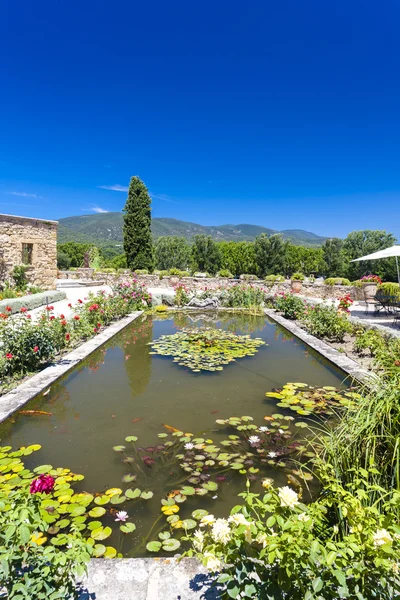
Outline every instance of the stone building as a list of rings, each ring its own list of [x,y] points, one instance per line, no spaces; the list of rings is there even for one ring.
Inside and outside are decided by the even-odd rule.
[[[33,284],[50,289],[55,287],[57,275],[57,230],[58,222],[32,218],[0,214],[0,253],[1,269],[0,276],[3,280],[9,278],[15,266],[25,264],[28,268],[26,274],[28,280]]]

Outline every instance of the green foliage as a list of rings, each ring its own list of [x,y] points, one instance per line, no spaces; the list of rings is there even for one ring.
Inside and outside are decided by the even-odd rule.
[[[287,294],[282,293],[275,296],[274,299],[275,308],[282,313],[284,317],[288,319],[295,320],[301,319],[305,312],[306,306],[303,300],[291,293]]]
[[[165,335],[150,344],[153,350],[152,354],[159,354],[163,356],[172,356],[177,365],[187,367],[194,372],[207,371],[222,371],[224,365],[246,356],[253,356],[257,351],[258,347],[265,343],[261,339],[248,336],[240,336],[223,330],[213,329],[187,329],[171,335]]]
[[[396,239],[394,235],[385,231],[374,230],[352,231],[344,241],[343,248],[348,261],[367,255],[394,245],[396,243]],[[353,263],[348,262],[346,272],[347,277],[352,280],[359,279],[364,275],[375,271],[382,279],[387,279],[390,272],[389,280],[393,278],[394,263],[393,259],[383,259],[378,261],[364,261]]]
[[[121,254],[116,256],[110,261],[110,263],[111,267],[115,269],[127,269],[127,263],[126,256],[125,254]]]
[[[188,536],[194,548],[186,555],[198,557],[209,570],[218,574],[221,598],[247,598],[275,600],[299,600],[348,598],[389,600],[400,593],[398,561],[400,550],[400,528],[390,509],[400,501],[400,492],[390,492],[381,511],[363,505],[357,487],[339,485],[331,471],[327,470],[322,474],[323,496],[308,505],[302,504],[296,492],[287,486],[275,489],[270,486],[262,497],[249,491],[242,494],[244,504],[233,507],[229,519],[216,519],[210,514],[201,522],[203,526]],[[330,518],[332,513],[340,514],[342,529],[338,528],[339,520]],[[365,492],[370,494],[374,490],[369,487]]]
[[[4,301],[0,301],[0,312],[9,312],[11,315],[19,312],[24,308],[31,310],[42,306],[49,302],[55,302],[66,299],[65,292],[61,291],[49,291],[43,292],[39,287],[28,285],[26,292],[17,292],[14,290],[7,289],[0,293],[0,298],[4,297]],[[6,306],[10,306],[11,310],[6,310]]]
[[[231,279],[233,278],[233,274],[227,269],[221,269],[218,274],[218,277],[223,278],[227,278]]]
[[[151,230],[151,200],[147,188],[141,180],[137,177],[132,177],[130,183],[127,200],[124,209],[124,222],[123,229],[124,249],[128,268],[134,271],[138,269],[146,269],[151,273],[154,267],[153,252],[153,246]]]
[[[284,276],[271,274],[265,277],[265,282],[269,284],[272,284],[284,282],[285,280]]]
[[[255,259],[258,270],[258,275],[261,277],[265,277],[265,275],[284,271],[285,267],[285,253],[287,249],[288,243],[284,241],[280,234],[274,234],[269,237],[263,233],[255,239],[254,245],[255,255]]]
[[[157,269],[166,270],[173,268],[184,270],[189,267],[191,260],[191,248],[185,238],[174,236],[159,237],[155,245],[155,259]]]
[[[78,268],[83,266],[85,254],[90,251],[94,244],[71,242],[66,243],[60,244],[57,245],[57,261],[60,255],[65,255],[69,258],[66,261],[67,263],[69,259],[69,265],[65,267],[58,263],[58,267],[61,269],[72,267]],[[65,260],[63,257],[62,260]]]
[[[138,275],[148,275],[149,273],[150,272],[146,269],[136,269],[135,274]]]
[[[68,270],[71,265],[71,260],[70,256],[66,253],[61,251],[58,248],[57,253],[57,265],[58,269],[63,270]]]
[[[26,291],[28,284],[28,280],[26,275],[27,271],[31,268],[27,265],[15,265],[11,275],[16,289],[19,291]]]
[[[40,449],[40,445],[32,445],[14,451],[9,447],[0,448],[0,579],[10,599],[63,599],[77,597],[76,588],[76,578],[85,573],[87,563],[93,552],[94,540],[85,539],[83,532],[86,529],[90,506],[93,501],[93,495],[88,493],[74,493],[72,485],[84,478],[66,469],[54,469],[50,465],[35,468],[33,473],[26,467],[21,459]],[[48,481],[48,492],[35,492],[31,486],[40,474],[46,474]]]
[[[189,291],[187,287],[183,284],[178,284],[178,285],[174,287],[175,295],[174,300],[174,304],[179,307],[182,307],[189,303]]]
[[[243,284],[239,284],[228,288],[222,293],[220,298],[222,305],[231,308],[246,308],[250,310],[259,309],[265,305],[267,298],[265,290],[257,286]]]
[[[244,273],[251,273],[256,271],[256,265],[254,243],[252,242],[238,241],[240,242],[219,242],[218,245],[221,255],[221,267],[227,270],[237,277]]]
[[[191,274],[187,271],[181,270],[176,268],[172,268],[170,269],[169,269],[167,274],[170,276],[185,277],[189,277],[190,275]]]
[[[322,415],[335,415],[343,408],[355,410],[357,401],[361,395],[353,391],[346,391],[338,390],[332,386],[316,387],[312,387],[302,383],[287,383],[282,389],[266,393],[266,397],[278,399],[277,406],[282,408],[289,409],[300,415],[308,415],[313,414]]]
[[[200,235],[196,235],[192,247],[192,259],[195,270],[210,273],[214,276],[218,271],[221,264],[221,255],[217,244],[210,236]]]
[[[301,272],[309,275],[312,273],[321,273],[323,270],[322,248],[314,248],[297,246],[290,244],[286,247],[285,256],[285,269],[283,272],[288,276],[295,272]]]
[[[297,272],[292,274],[291,279],[293,281],[304,281],[305,277],[303,274],[304,273]]]
[[[400,287],[398,283],[387,282],[379,285],[377,289],[377,296],[384,296],[388,297],[388,296],[392,297],[396,299],[400,299]]]
[[[322,247],[323,263],[323,271],[331,277],[340,277],[345,273],[346,265],[346,256],[343,249],[343,240],[336,238],[331,238],[325,241]]]
[[[331,277],[324,280],[324,284],[327,285],[331,286],[336,285],[343,285],[350,286],[351,284],[349,280],[345,278],[339,277]]]
[[[247,282],[255,281],[258,279],[257,275],[253,274],[245,273],[246,274],[242,274],[240,277],[241,280]]]
[[[365,351],[369,351],[370,355],[374,358],[374,368],[379,372],[382,377],[387,378],[400,375],[400,339],[385,335],[374,329],[363,329],[361,328],[355,331],[354,350],[360,354],[365,354]]]
[[[322,304],[308,307],[301,320],[309,333],[319,338],[325,338],[331,341],[343,342],[346,333],[350,332],[352,328],[347,317],[343,312],[339,311],[333,306]]]

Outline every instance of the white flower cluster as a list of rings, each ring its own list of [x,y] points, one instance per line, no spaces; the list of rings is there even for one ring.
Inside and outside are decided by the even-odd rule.
[[[373,535],[373,539],[375,546],[379,546],[387,544],[391,544],[393,541],[393,539],[389,532],[385,529],[378,529]]]

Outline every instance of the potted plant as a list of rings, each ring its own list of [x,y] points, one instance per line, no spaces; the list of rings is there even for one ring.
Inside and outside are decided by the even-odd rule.
[[[354,301],[353,300],[349,294],[346,294],[346,295],[340,298],[339,299],[338,311],[347,315],[350,314],[350,309]]]
[[[291,288],[293,293],[300,293],[302,289],[302,283],[304,280],[304,275],[301,273],[293,273],[291,279]]]
[[[363,277],[359,280],[361,283],[363,289],[364,295],[365,300],[369,300],[374,298],[377,292],[377,286],[383,282],[377,275],[370,274]]]

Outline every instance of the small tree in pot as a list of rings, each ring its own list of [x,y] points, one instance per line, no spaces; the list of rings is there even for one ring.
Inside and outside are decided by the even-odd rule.
[[[291,277],[291,288],[293,293],[300,293],[302,289],[302,281],[303,283],[305,277],[302,273],[296,272],[298,273],[293,273]]]

